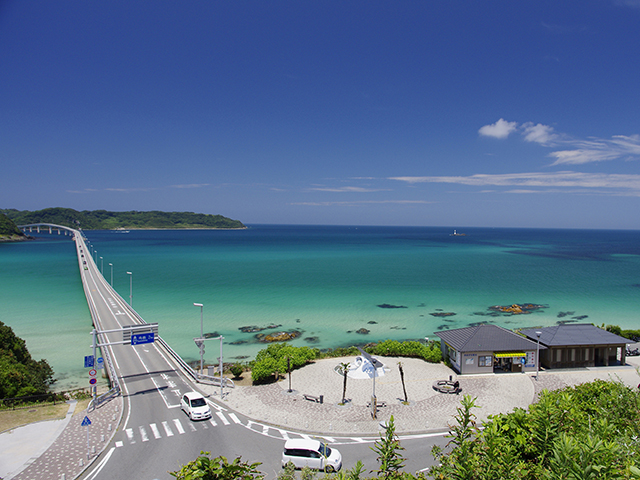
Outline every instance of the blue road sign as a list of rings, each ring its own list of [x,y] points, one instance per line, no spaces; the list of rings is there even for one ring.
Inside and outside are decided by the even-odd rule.
[[[99,357],[97,360],[97,363],[95,368],[99,370],[104,368],[104,361],[103,357]]]
[[[154,341],[154,334],[155,333],[152,332],[148,333],[132,335],[131,336],[131,345],[136,345],[149,343],[153,343]]]
[[[84,356],[84,368],[93,368],[94,366],[94,355]]]
[[[85,416],[81,424],[81,426],[87,426],[91,425],[91,423],[90,419],[86,416]]]

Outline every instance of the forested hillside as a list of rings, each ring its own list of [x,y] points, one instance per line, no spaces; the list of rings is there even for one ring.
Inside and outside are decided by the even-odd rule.
[[[0,212],[0,240],[8,240],[21,239],[26,236],[19,230],[14,222],[8,217],[4,214]]]
[[[25,341],[14,334],[13,329],[0,321],[0,398],[9,398],[47,393],[53,381],[53,371],[46,360],[34,361],[27,349]]]
[[[13,209],[0,210],[18,225],[22,225],[38,223],[49,223],[87,230],[104,230],[120,228],[134,229],[155,228],[179,229],[184,228],[246,228],[240,221],[230,219],[220,215],[200,214],[189,212],[166,212],[156,211],[142,212],[138,211],[118,212],[112,212],[103,210],[89,211],[78,211],[67,208],[48,208],[37,211],[21,211]]]

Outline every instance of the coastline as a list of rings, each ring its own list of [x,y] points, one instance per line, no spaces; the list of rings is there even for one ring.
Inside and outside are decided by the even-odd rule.
[[[0,236],[0,243],[20,242],[25,241],[34,240],[35,238],[31,236],[25,235],[12,235],[10,236]]]

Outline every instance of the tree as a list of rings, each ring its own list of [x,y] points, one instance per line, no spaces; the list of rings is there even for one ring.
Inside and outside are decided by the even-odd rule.
[[[197,458],[182,467],[179,471],[168,472],[174,477],[180,480],[239,480],[264,479],[264,474],[258,471],[257,468],[261,463],[255,463],[251,464],[241,461],[241,457],[237,457],[233,462],[229,463],[225,456],[220,456],[213,459],[209,457],[210,452],[201,451],[201,455]]]
[[[343,404],[347,403],[346,397],[347,377],[348,372],[350,364],[351,363],[345,362],[339,364],[339,371],[343,376],[343,388],[341,404]]]
[[[404,465],[404,459],[399,452],[405,449],[401,445],[395,433],[394,417],[391,416],[384,433],[384,436],[381,432],[381,438],[371,447],[378,455],[377,459],[379,463],[379,467],[377,474],[385,479],[397,479],[402,478],[402,469]]]
[[[0,398],[8,398],[44,394],[48,392],[50,385],[54,382],[52,369],[46,360],[34,361],[27,349],[25,341],[14,334],[13,329],[0,321]]]
[[[398,362],[399,371],[401,379],[403,389],[404,397],[404,403],[408,405],[408,399],[405,385],[404,376],[403,366],[401,362]]]

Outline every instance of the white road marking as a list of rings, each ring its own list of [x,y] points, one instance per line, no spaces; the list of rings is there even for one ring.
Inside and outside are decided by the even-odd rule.
[[[190,422],[189,425],[190,429],[192,432],[196,432],[197,430],[195,426],[194,426],[192,422]]]
[[[131,428],[127,428],[125,431],[126,434],[131,444],[136,443],[134,438],[133,435],[133,431]]]
[[[155,438],[157,439],[161,438],[161,435],[157,426],[155,423],[150,424],[150,426]]]
[[[222,412],[216,412],[216,414],[220,419],[223,423],[225,425],[229,425],[230,423],[223,414]]]
[[[290,436],[289,438],[288,432],[280,429],[276,429],[281,435],[283,439],[288,440],[289,440]]]
[[[114,451],[115,447],[112,447],[102,460],[100,462],[97,467],[87,478],[88,480],[92,480],[96,478],[96,477],[101,471],[107,463],[112,455]],[[116,447],[121,446],[122,446],[122,442],[116,442]],[[120,445],[117,444],[120,443]]]
[[[238,418],[234,413],[228,413],[229,416],[235,424],[241,424],[241,422]]]
[[[173,436],[174,434],[169,425],[167,421],[163,421],[162,424],[163,427],[167,436]]]
[[[184,434],[185,432],[184,428],[183,428],[179,419],[173,419],[174,424],[179,434]]]
[[[140,426],[139,429],[141,437],[143,442],[149,441],[149,439],[146,431],[143,426]]]
[[[116,441],[115,443],[115,447],[119,447],[118,448],[123,446],[123,442],[121,441]]]
[[[263,425],[263,429],[262,433],[263,435],[267,435],[269,430],[269,427],[265,425]]]
[[[218,426],[217,425],[217,423],[213,419],[212,417],[209,421],[210,424],[214,427]],[[205,428],[208,428],[206,424],[203,424]]]

